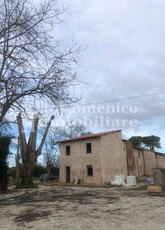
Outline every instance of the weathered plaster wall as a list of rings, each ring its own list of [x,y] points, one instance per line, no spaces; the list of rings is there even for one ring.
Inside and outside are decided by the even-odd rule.
[[[157,167],[157,161],[156,156],[154,152],[149,150],[144,150],[145,166],[145,175],[148,176],[152,176],[153,174],[152,169],[156,167]]]
[[[121,136],[121,132],[116,132],[104,135],[100,137],[96,137],[92,138],[61,143],[60,171],[60,179],[61,183],[66,183],[66,167],[70,165],[71,171],[71,182],[76,181],[78,177],[83,183],[88,184],[102,184],[110,182],[115,179],[115,175],[127,175],[126,149],[122,141]],[[93,165],[93,176],[87,176],[87,165]],[[92,143],[92,153],[86,153],[86,143]],[[66,156],[65,149],[67,145],[71,145],[70,146],[71,151],[70,156]]]
[[[66,166],[70,166],[71,168],[71,182],[75,182],[78,178],[84,183],[101,183],[102,174],[101,171],[101,166],[100,161],[101,163],[100,152],[100,138],[98,137],[96,138],[92,138],[83,140],[68,142],[61,144],[60,168],[60,181],[63,183],[67,182],[66,181],[66,174],[65,169],[66,171]],[[93,176],[88,176],[87,173],[87,165],[92,165],[93,167]],[[86,153],[86,143],[92,143],[92,153]],[[67,145],[70,145],[71,152],[70,156],[66,156],[65,153],[65,149]]]
[[[135,159],[134,150],[133,146],[131,142],[127,142],[125,143],[126,145],[126,151],[127,163],[128,171],[128,175],[133,176],[131,175],[136,175],[136,163]]]
[[[165,168],[165,154],[157,154],[157,161],[158,167]]]
[[[134,148],[133,151],[134,156],[135,160],[136,169],[135,172],[135,176],[137,177],[141,177],[145,175],[145,164],[144,155],[144,151],[142,149],[138,149]]]
[[[160,167],[165,168],[165,155],[158,153],[154,153],[153,151],[140,148],[133,147],[132,143],[127,141],[123,141],[121,136],[121,132],[113,132],[108,134],[97,137],[92,137],[85,139],[80,139],[61,143],[60,166],[60,183],[66,183],[66,167],[69,166],[71,170],[70,177],[70,182],[73,183],[79,178],[83,184],[97,184],[102,185],[102,184],[111,182],[115,177],[117,175],[133,175],[137,177],[146,176],[152,176],[152,169],[156,167]],[[87,175],[87,165],[92,165],[93,169],[93,175],[91,176]],[[92,153],[86,153],[86,143],[92,143]],[[66,154],[66,146],[70,145],[70,154],[68,157]]]
[[[126,149],[124,145],[123,144],[121,136],[121,132],[114,132],[113,134],[107,135],[101,137],[101,155],[102,163],[103,183],[108,183],[115,179],[115,176],[118,175],[127,175],[127,168],[126,153]]]

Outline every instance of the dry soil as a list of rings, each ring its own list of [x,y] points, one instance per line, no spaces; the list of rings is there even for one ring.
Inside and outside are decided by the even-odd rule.
[[[36,189],[26,190],[16,190],[12,188],[6,194],[0,194],[0,229],[6,230],[11,229],[31,229],[40,230],[47,229],[52,230],[56,229],[63,230],[84,230],[88,229],[95,230],[156,230],[165,230],[165,196],[161,195],[157,196],[152,196],[147,193],[147,190],[142,189],[143,187],[130,188],[118,187],[105,187],[107,188],[72,186],[59,186],[52,183],[44,183]]]

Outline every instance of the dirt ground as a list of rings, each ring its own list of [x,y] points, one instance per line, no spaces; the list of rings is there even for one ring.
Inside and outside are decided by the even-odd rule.
[[[44,183],[36,189],[26,190],[16,190],[13,188],[5,194],[0,194],[0,229],[6,230],[11,229],[36,229],[34,230],[44,229],[55,230],[53,229],[68,230],[84,230],[88,229],[95,230],[115,230],[119,229],[126,230],[165,230],[165,196],[149,196],[146,190],[139,188],[110,187],[102,188],[70,186],[59,186],[52,183]]]

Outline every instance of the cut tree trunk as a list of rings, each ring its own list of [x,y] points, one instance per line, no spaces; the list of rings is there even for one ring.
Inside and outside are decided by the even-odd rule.
[[[33,186],[33,175],[34,167],[36,163],[36,159],[35,154],[34,152],[30,152],[26,155],[29,156],[25,159],[27,160],[23,162],[23,177],[21,183],[22,184],[26,186],[26,185],[31,186]]]
[[[23,174],[24,174],[22,179],[21,184],[27,186],[33,186],[33,175],[34,167],[37,161],[38,156],[41,154],[42,148],[52,121],[54,118],[54,116],[51,116],[44,133],[40,144],[37,150],[36,151],[37,134],[38,126],[39,114],[34,115],[34,118],[32,123],[32,127],[29,138],[28,142],[27,143],[23,125],[21,114],[18,114],[17,118],[19,134],[19,143],[22,161],[23,170]]]

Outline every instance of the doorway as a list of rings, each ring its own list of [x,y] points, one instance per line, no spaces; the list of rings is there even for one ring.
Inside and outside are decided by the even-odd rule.
[[[66,183],[70,183],[70,166],[67,166],[66,169]]]

